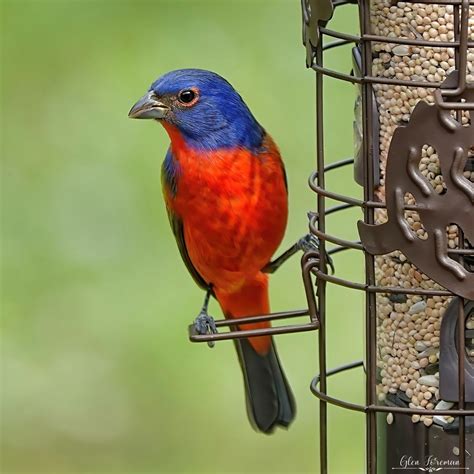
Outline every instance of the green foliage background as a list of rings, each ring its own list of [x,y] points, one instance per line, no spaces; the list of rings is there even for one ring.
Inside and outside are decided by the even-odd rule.
[[[298,418],[290,430],[268,437],[253,432],[246,419],[241,377],[231,342],[218,343],[214,350],[187,341],[187,326],[195,316],[203,296],[185,271],[169,229],[160,190],[159,169],[169,141],[160,126],[127,119],[127,111],[155,78],[168,70],[184,67],[208,68],[222,74],[239,90],[255,114],[279,144],[286,163],[290,186],[291,214],[284,248],[307,231],[306,211],[315,207],[315,196],[305,184],[315,162],[314,73],[305,69],[305,52],[301,44],[301,9],[297,0],[208,1],[78,0],[7,0],[2,3],[1,117],[2,121],[2,323],[1,472],[38,474],[208,472],[277,473],[318,472],[318,403],[307,388],[317,369],[317,333],[278,337],[280,355],[298,401]],[[329,287],[328,340],[330,367],[363,357],[363,300],[360,293]],[[363,416],[331,408],[329,420],[331,474],[363,471],[364,439]],[[326,147],[328,162],[352,155],[353,86],[327,81]],[[301,308],[305,303],[297,258],[271,278],[273,310]],[[329,383],[333,394],[361,402],[363,387],[361,373],[343,375]],[[349,252],[336,258],[338,275],[360,280],[363,262]],[[355,213],[329,219],[329,231],[346,237],[355,238]],[[349,170],[332,174],[327,184],[339,192],[360,194]],[[355,7],[345,7],[336,16],[333,26],[352,32],[358,30]],[[350,49],[330,52],[327,65],[345,71],[350,69]],[[212,313],[221,317],[216,304]]]

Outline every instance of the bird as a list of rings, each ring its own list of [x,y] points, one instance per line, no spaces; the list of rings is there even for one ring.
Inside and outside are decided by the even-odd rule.
[[[240,95],[228,81],[216,73],[201,69],[181,69],[166,73],[153,82],[147,92],[130,110],[129,117],[136,119],[151,119],[161,124],[169,136],[170,145],[162,165],[162,188],[170,224],[183,261],[198,286],[206,292],[204,305],[195,322],[198,332],[216,332],[214,320],[208,313],[209,298],[216,298],[226,318],[232,319],[269,313],[269,275],[281,262],[271,268],[271,259],[284,237],[288,215],[288,192],[285,168],[277,145],[256,119]],[[234,340],[243,375],[247,412],[251,425],[259,432],[270,434],[277,428],[288,428],[297,414],[295,400],[279,359],[273,338],[267,335]],[[270,322],[237,325],[238,330],[269,328]],[[300,241],[290,254],[301,248]]]

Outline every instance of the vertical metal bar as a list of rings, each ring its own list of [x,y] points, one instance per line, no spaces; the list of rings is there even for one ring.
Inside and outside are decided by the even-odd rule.
[[[462,75],[467,73],[459,70],[462,45],[454,47],[454,51],[455,69],[458,70],[458,83],[456,89],[448,92],[448,94],[459,91],[461,87]],[[455,36],[454,41],[459,42],[460,38],[460,33],[462,26],[460,23],[460,9],[458,4],[453,7],[454,23],[454,34]],[[456,110],[456,118],[461,124],[462,114],[462,110]],[[466,47],[466,54],[467,52],[467,45]],[[465,80],[464,83],[464,90],[465,86]]]
[[[317,154],[317,169],[318,173],[317,180],[318,186],[325,188],[324,159],[324,105],[323,74],[320,72],[316,72],[316,124]],[[317,290],[319,308],[320,326],[318,333],[318,340],[320,384],[320,389],[322,393],[327,393],[327,373],[326,350],[326,328],[325,324],[326,316],[326,282],[319,278]],[[321,399],[319,404],[320,414],[319,418],[320,424],[319,428],[320,436],[320,470],[321,474],[328,474],[328,456],[327,449],[328,445],[327,420],[327,403]],[[318,229],[325,233],[325,198],[319,193],[317,199],[318,221]],[[319,247],[320,255],[319,268],[322,272],[326,272],[325,249],[325,240],[321,239]],[[323,65],[323,59],[322,38],[320,38],[316,53],[316,60],[318,65]]]
[[[362,0],[359,4],[360,19],[362,39],[362,74],[364,79],[362,83],[363,113],[364,190],[364,201],[374,200],[374,177],[373,146],[379,146],[378,142],[374,144],[372,131],[374,127],[373,120],[373,85],[365,80],[366,76],[371,75],[372,63],[372,45],[370,40],[364,39],[364,35],[371,33],[370,22],[370,0]],[[376,404],[376,296],[374,292],[366,292],[365,324],[366,328],[366,404],[370,406]],[[373,410],[366,413],[366,439],[367,473],[372,474],[377,473],[377,414]],[[364,251],[365,261],[365,276],[367,285],[375,285],[374,256]],[[364,222],[374,224],[374,209],[364,207]]]
[[[454,27],[455,41],[459,42],[459,46],[455,47],[455,69],[458,70],[458,84],[456,90],[451,92],[458,92],[465,89],[466,83],[466,77],[467,45],[466,41],[461,41],[466,35],[465,31],[468,27],[469,1],[467,4],[467,15],[466,12],[465,0],[461,10],[458,4],[454,6]],[[464,300],[460,297],[458,312],[458,385],[458,407],[461,411],[465,409],[465,327]],[[464,416],[459,416],[459,431],[458,435],[460,470],[462,473],[466,463],[465,442],[465,424],[466,420]],[[459,239],[459,248],[465,247],[462,229],[458,227]],[[456,112],[457,119],[460,123],[462,118],[462,110]],[[463,264],[463,258],[461,254],[460,263]]]
[[[459,298],[458,327],[458,352],[459,356],[458,361],[458,407],[461,411],[465,409],[465,316],[464,307],[465,303],[463,298]],[[461,470],[466,467],[465,433],[465,416],[460,416],[459,421],[459,454],[460,468]]]
[[[455,89],[449,89],[444,91],[444,96],[457,96],[465,91],[467,84],[467,68],[468,46],[469,25],[468,22],[470,13],[469,6],[470,0],[462,0],[461,6],[457,4],[453,6],[455,42],[460,44],[455,47],[455,68],[458,72],[458,82]]]
[[[455,37],[454,41],[458,42],[459,40],[460,22],[459,9],[459,5],[455,5],[453,6],[454,26],[454,31]],[[455,60],[455,69],[457,69],[459,62],[459,58],[460,48],[456,46],[455,48],[454,46]]]

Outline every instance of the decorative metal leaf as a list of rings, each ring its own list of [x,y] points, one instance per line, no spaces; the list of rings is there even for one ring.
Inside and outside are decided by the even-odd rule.
[[[303,24],[303,43],[306,47],[307,54],[306,57],[306,66],[311,68],[314,55],[314,51],[319,43],[319,28],[320,24],[324,24],[331,19],[334,9],[332,0],[301,0]]]
[[[410,261],[433,280],[454,293],[468,299],[474,300],[474,274],[469,264],[463,265],[460,260],[448,252],[448,243],[446,228],[451,225],[457,225],[462,230],[467,241],[474,245],[474,184],[463,175],[470,151],[474,146],[474,128],[472,113],[470,123],[464,126],[459,123],[448,110],[441,110],[438,106],[421,101],[416,105],[408,125],[397,128],[392,139],[387,160],[385,188],[388,222],[378,225],[369,225],[362,222],[358,223],[360,237],[365,249],[372,254],[385,254],[395,250],[403,252]],[[442,175],[446,190],[438,195],[419,169],[423,147],[428,144],[437,150]],[[427,235],[424,240],[420,239],[410,226],[405,217],[405,207],[404,196],[409,193],[416,199],[416,209]],[[468,87],[461,98],[470,101],[474,99],[474,89]]]

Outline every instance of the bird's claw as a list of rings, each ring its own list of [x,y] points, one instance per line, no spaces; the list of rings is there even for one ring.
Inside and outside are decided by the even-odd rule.
[[[204,311],[201,311],[195,320],[194,325],[197,333],[201,335],[212,334],[217,334],[217,329],[214,318]],[[208,341],[208,347],[214,347],[215,343],[212,341]]]
[[[297,244],[299,249],[304,252],[311,251],[309,250],[314,250],[319,251],[319,239],[315,236],[312,234],[306,234],[306,235],[299,239],[298,244]]]
[[[299,249],[304,252],[313,250],[319,253],[319,249],[320,243],[319,239],[314,235],[310,233],[308,233],[300,239],[297,244]],[[332,273],[334,273],[335,269],[333,261],[331,257],[326,252],[326,261],[330,268]]]

